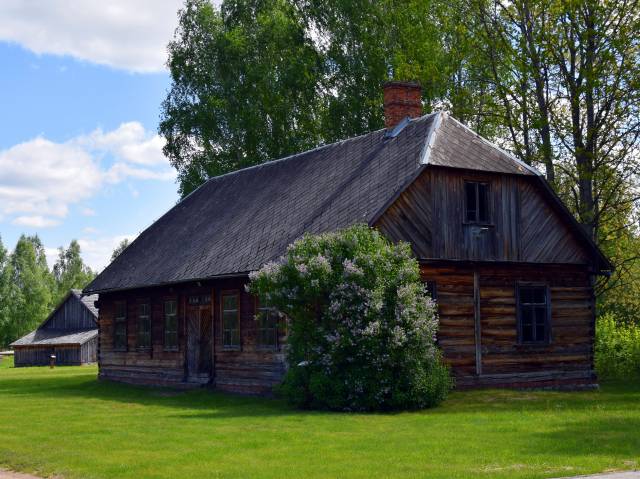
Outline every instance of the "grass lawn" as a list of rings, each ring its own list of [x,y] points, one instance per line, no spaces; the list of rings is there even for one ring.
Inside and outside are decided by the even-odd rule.
[[[637,468],[640,461],[640,384],[606,384],[597,392],[520,392],[498,391],[455,392],[441,407],[427,411],[392,414],[346,414],[296,411],[277,400],[228,396],[204,390],[183,392],[135,387],[96,381],[96,367],[12,368],[6,358],[0,364],[0,466],[27,472],[87,478],[128,477],[132,478],[279,477],[422,477],[439,478],[548,477]]]

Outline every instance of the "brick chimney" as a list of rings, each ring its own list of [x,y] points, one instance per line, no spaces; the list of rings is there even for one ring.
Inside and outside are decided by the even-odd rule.
[[[406,117],[415,118],[422,115],[422,107],[421,96],[422,90],[420,84],[416,82],[408,82],[390,81],[384,84],[384,105],[385,127],[392,128],[397,125],[400,121]]]

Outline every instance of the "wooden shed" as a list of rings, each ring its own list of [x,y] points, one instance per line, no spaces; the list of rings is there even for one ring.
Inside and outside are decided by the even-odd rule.
[[[97,362],[98,332],[98,312],[94,304],[99,295],[81,296],[81,290],[71,290],[43,323],[35,330],[11,344],[14,351],[14,361],[16,367],[49,365],[53,354],[57,365],[79,365]]]

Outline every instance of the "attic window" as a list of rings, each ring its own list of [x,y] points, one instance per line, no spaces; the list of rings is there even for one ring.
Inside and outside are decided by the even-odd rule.
[[[465,182],[464,186],[465,192],[465,222],[470,223],[489,223],[489,183],[473,182]]]

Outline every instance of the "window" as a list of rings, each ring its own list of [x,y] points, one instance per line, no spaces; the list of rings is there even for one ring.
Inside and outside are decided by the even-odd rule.
[[[489,223],[489,186],[487,183],[471,182],[465,182],[465,221],[469,223]]]
[[[164,303],[164,350],[174,351],[178,351],[178,331],[177,308],[177,302],[174,300],[169,300]]]
[[[549,341],[550,337],[549,310],[549,305],[548,294],[546,285],[518,285],[518,327],[519,339],[521,343],[545,343]]]
[[[126,302],[122,301],[117,301],[115,304],[114,327],[114,350],[126,351],[127,347],[127,325]]]
[[[222,294],[222,332],[223,346],[226,348],[240,348],[240,321],[239,298],[237,293]]]
[[[257,302],[257,311],[258,333],[257,342],[259,347],[276,349],[278,345],[278,321],[279,317],[277,311],[270,307],[266,306],[262,306]]]
[[[151,327],[150,306],[148,302],[138,304],[138,323],[137,346],[142,349],[148,349],[151,345]]]
[[[425,288],[427,292],[427,293],[435,302],[437,299],[437,291],[436,282],[432,280],[428,280],[425,284]]]

